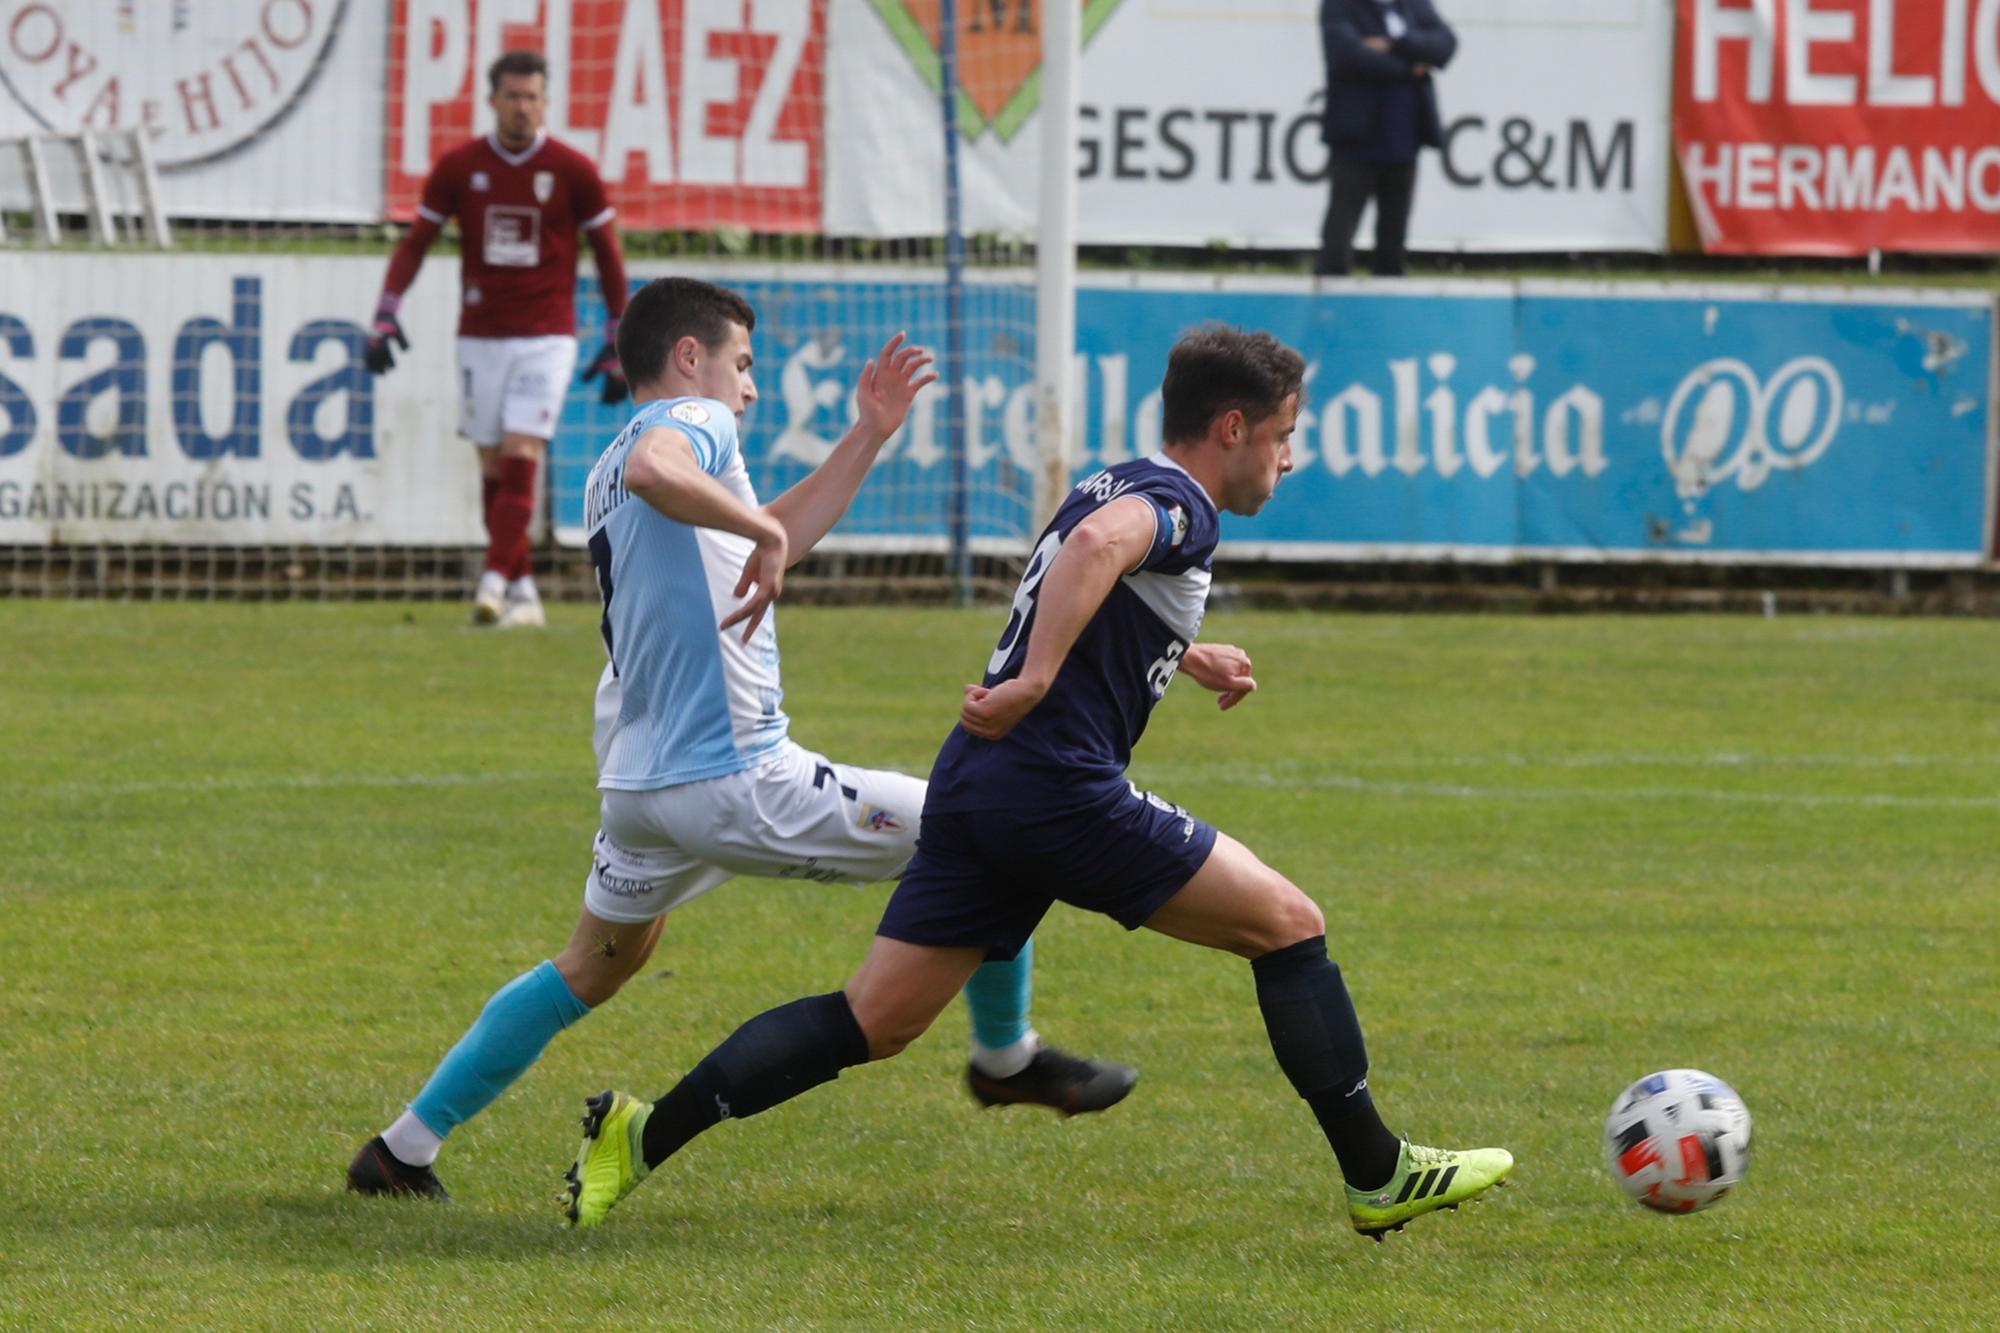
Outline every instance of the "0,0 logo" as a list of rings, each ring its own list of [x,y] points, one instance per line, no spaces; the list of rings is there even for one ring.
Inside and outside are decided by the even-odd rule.
[[[278,123],[313,81],[343,16],[347,0],[135,0],[82,4],[68,0],[0,0],[0,83],[41,126],[56,133],[142,129],[149,135],[155,161],[164,168],[186,167],[232,151]]]
[[[1732,479],[1745,493],[1760,488],[1773,471],[1804,469],[1826,452],[1837,432],[1844,401],[1844,386],[1834,367],[1824,358],[1806,355],[1785,363],[1765,385],[1747,365],[1736,358],[1716,358],[1701,365],[1683,379],[1668,402],[1660,432],[1664,460],[1682,500],[1690,502]]]

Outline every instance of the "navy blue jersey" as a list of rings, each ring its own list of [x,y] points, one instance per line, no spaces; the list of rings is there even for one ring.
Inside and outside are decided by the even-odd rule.
[[[1115,465],[1086,479],[1071,492],[1036,545],[1015,595],[1009,619],[983,679],[988,688],[1017,676],[1025,661],[1041,582],[1071,531],[1113,500],[1135,495],[1151,502],[1157,527],[1152,545],[1138,565],[1118,581],[1077,639],[1046,696],[1000,742],[988,742],[955,727],[934,764],[926,809],[940,812],[1040,805],[1064,789],[1073,793],[1122,780],[1133,748],[1202,624],[1219,527],[1219,514],[1211,498],[1179,465],[1162,455]]]

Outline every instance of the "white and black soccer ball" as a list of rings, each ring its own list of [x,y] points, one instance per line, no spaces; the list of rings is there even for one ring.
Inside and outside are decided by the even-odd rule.
[[[1718,1201],[1743,1179],[1749,1167],[1752,1129],[1750,1114],[1738,1094],[1722,1081],[1700,1070],[1672,1069],[1652,1074],[1632,1084],[1617,1098],[1605,1125],[1606,1158],[1611,1174],[1631,1197],[1650,1208],[1669,1213],[1695,1212]]]

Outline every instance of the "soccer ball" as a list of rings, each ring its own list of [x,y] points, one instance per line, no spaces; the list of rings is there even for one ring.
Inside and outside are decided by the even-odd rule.
[[[1750,1162],[1751,1118],[1739,1094],[1714,1076],[1698,1070],[1672,1069],[1649,1075],[1628,1087],[1616,1100],[1605,1126],[1606,1159],[1613,1176],[1631,1197],[1650,1208],[1669,1213],[1691,1213],[1715,1203],[1744,1178]]]

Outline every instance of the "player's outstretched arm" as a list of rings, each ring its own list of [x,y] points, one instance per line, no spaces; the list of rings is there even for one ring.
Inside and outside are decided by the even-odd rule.
[[[983,739],[1000,740],[1043,699],[1076,641],[1120,577],[1134,569],[1150,550],[1159,524],[1152,501],[1130,495],[1110,502],[1083,521],[1068,535],[1041,583],[1023,667],[1018,675],[991,688],[967,684],[959,725]]]
[[[766,505],[766,510],[786,526],[794,561],[803,557],[844,515],[883,445],[902,424],[917,393],[937,379],[928,350],[904,344],[905,334],[898,332],[863,369],[856,395],[857,421],[821,466]]]
[[[1203,687],[1217,694],[1219,708],[1227,711],[1259,688],[1252,671],[1252,661],[1245,651],[1233,645],[1199,644],[1190,645],[1181,659],[1179,672],[1190,677]]]
[[[786,529],[764,510],[746,504],[701,467],[688,436],[677,430],[658,426],[643,433],[630,452],[622,479],[629,490],[666,517],[694,526],[725,531],[751,539],[755,544],[734,593],[745,600],[718,625],[722,630],[744,622],[743,641],[748,642],[772,602],[780,595],[789,552]]]

